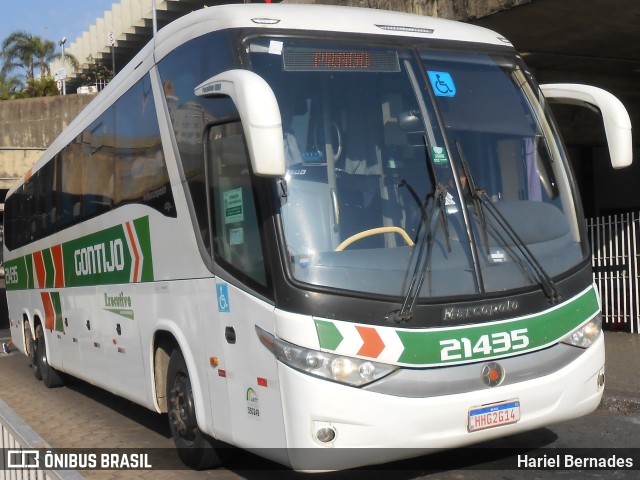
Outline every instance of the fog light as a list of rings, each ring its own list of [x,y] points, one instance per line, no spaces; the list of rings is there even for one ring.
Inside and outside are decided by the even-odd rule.
[[[322,427],[316,431],[315,437],[318,441],[322,443],[330,443],[334,440],[336,436],[336,432],[334,428],[330,427]]]
[[[599,390],[603,388],[605,384],[605,372],[604,368],[602,369],[601,369],[597,377],[597,385]]]

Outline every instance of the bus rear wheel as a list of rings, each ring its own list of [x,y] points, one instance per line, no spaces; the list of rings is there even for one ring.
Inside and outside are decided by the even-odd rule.
[[[25,330],[25,350],[29,357],[34,376],[38,380],[42,380],[42,375],[38,365],[36,350],[36,341],[31,333],[31,329],[27,320],[25,320],[24,328]]]
[[[195,406],[191,383],[185,360],[181,351],[176,349],[172,352],[168,366],[167,381],[167,400],[169,425],[180,459],[186,466],[198,470],[220,466],[222,462],[219,452],[213,447],[213,440],[201,432],[197,425]]]
[[[41,325],[37,325],[36,328],[35,357],[36,362],[35,367],[36,370],[39,374],[44,384],[48,388],[55,388],[63,385],[63,381],[59,372],[49,365],[48,361],[46,345],[43,330]]]

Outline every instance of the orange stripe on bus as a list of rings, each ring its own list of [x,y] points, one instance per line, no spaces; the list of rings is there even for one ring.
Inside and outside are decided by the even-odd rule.
[[[54,277],[54,288],[60,288],[64,287],[64,268],[62,250],[62,246],[63,245],[59,244],[50,248],[53,260],[55,272]]]
[[[132,231],[130,222],[126,222],[126,227],[129,238],[134,254],[135,258],[134,269],[134,276],[133,281],[138,283],[139,279],[140,255],[137,248],[134,235]]]
[[[43,256],[41,251],[33,252],[33,260],[36,273],[37,282],[38,284],[35,288],[45,288],[46,272],[44,264]]]
[[[363,341],[363,344],[357,354],[358,355],[373,358],[377,358],[384,349],[385,345],[375,328],[360,326],[356,326],[356,328]]]
[[[45,328],[49,330],[53,330],[55,326],[55,313],[51,297],[49,292],[41,292],[41,297],[45,313]]]

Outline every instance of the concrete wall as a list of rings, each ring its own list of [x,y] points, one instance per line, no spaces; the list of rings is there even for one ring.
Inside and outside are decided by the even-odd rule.
[[[7,189],[30,168],[49,145],[92,99],[96,95],[68,95],[62,96],[15,100],[0,101],[0,189]]]

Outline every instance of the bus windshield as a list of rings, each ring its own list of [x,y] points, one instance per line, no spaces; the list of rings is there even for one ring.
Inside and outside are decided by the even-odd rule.
[[[299,282],[366,294],[404,296],[419,275],[418,298],[446,297],[504,291],[513,288],[539,286],[540,269],[548,279],[567,271],[585,259],[588,251],[576,216],[577,204],[567,162],[547,110],[513,53],[502,51],[483,53],[456,50],[436,50],[373,46],[352,42],[269,37],[251,39],[249,49],[252,69],[272,86],[281,110],[288,172],[279,193],[280,217],[291,275]]]

